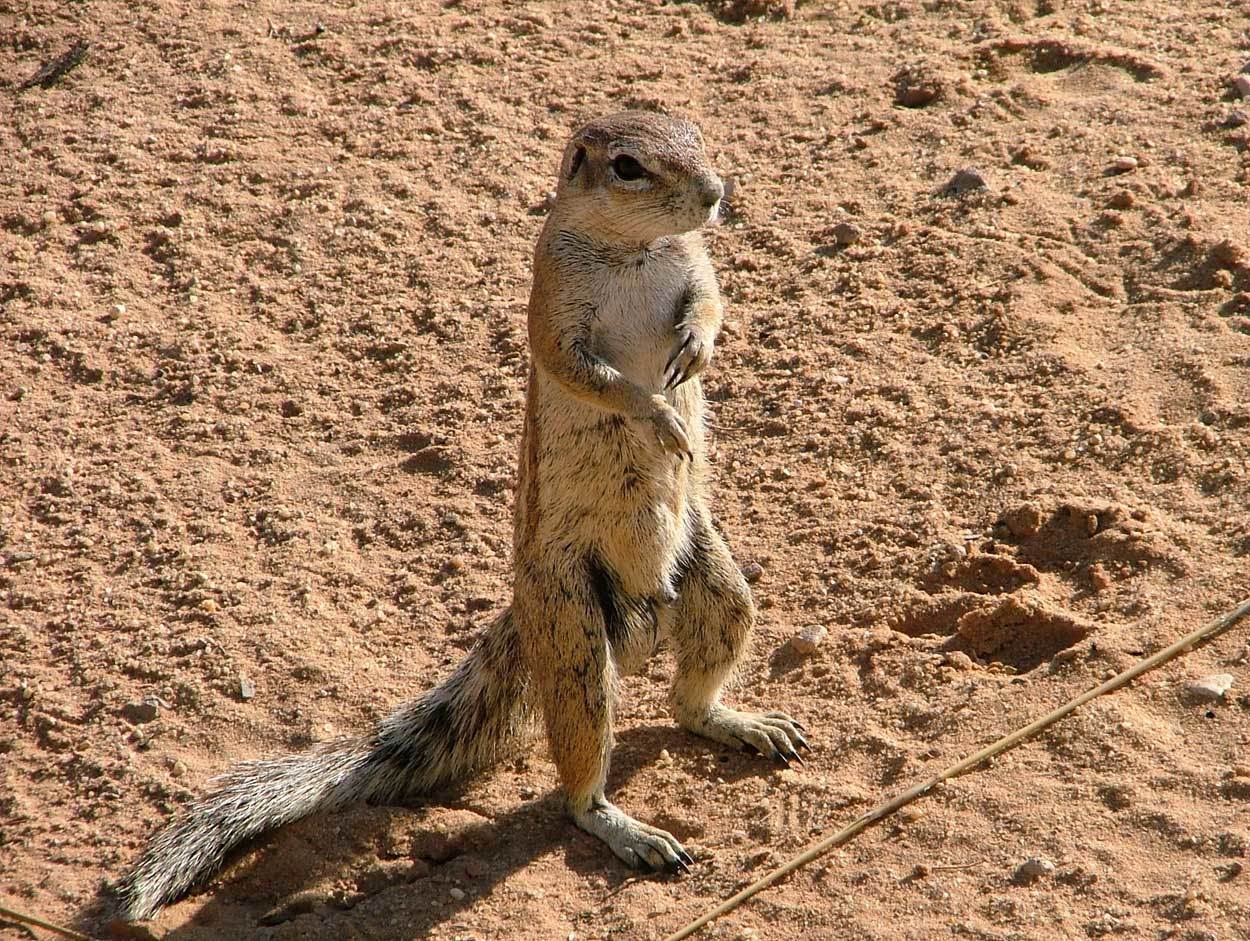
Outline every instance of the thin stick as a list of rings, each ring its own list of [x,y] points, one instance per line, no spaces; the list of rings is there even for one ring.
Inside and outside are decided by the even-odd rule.
[[[82,62],[91,45],[88,41],[80,40],[65,53],[41,67],[34,75],[19,86],[19,91],[25,91],[37,85],[46,88],[50,87],[62,77]]]
[[[5,919],[37,927],[77,941],[92,941],[89,937],[72,930],[48,922],[32,916],[26,915],[0,905],[0,919]]]
[[[730,912],[761,891],[801,867],[849,841],[869,826],[878,822],[930,791],[944,781],[959,775],[1030,738],[1096,697],[1120,688],[1141,675],[1173,659],[1225,631],[1250,614],[1250,598],[1209,623],[1096,687],[1085,692],[1032,723],[1013,732],[871,810],[837,833],[815,844],[718,906],[667,937],[663,941],[682,941],[710,922]]]

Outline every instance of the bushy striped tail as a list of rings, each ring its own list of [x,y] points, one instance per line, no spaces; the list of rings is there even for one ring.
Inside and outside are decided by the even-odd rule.
[[[194,803],[151,841],[132,870],[114,888],[122,918],[143,920],[217,873],[231,851],[254,837],[314,813],[334,810],[359,801],[382,803],[398,801],[459,780],[492,761],[517,734],[524,721],[524,677],[514,620],[510,609],[498,618],[447,680],[418,699],[397,708],[369,736],[326,743],[300,754],[241,763],[218,780],[215,790]]]

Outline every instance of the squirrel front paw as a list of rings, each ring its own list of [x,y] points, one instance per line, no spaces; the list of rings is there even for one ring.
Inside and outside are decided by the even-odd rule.
[[[684,421],[674,408],[660,395],[655,395],[650,398],[651,411],[638,420],[640,424],[645,425],[664,453],[679,454],[692,459],[689,437]]]
[[[702,372],[708,365],[712,356],[713,348],[713,340],[703,328],[696,324],[689,324],[678,327],[676,341],[665,369],[663,389],[675,388]]]

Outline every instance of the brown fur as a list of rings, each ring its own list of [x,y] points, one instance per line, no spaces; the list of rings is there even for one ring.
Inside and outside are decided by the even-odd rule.
[[[616,676],[636,670],[666,637],[676,652],[677,670],[671,698],[676,720],[699,735],[789,761],[805,743],[798,726],[782,714],[741,714],[719,703],[720,688],[746,649],[754,615],[750,592],[708,512],[703,395],[698,374],[708,366],[723,314],[715,277],[697,229],[714,218],[723,187],[708,165],[699,131],[689,121],[629,111],[592,122],[576,132],[565,153],[555,204],[537,243],[529,317],[532,360],[516,497],[513,601],[449,678],[419,698],[398,708],[366,736],[329,743],[300,755],[243,763],[157,835],[116,890],[124,918],[144,918],[211,875],[238,844],[283,823],[356,800],[394,801],[458,780],[492,760],[524,725],[530,701],[540,708],[573,820],[633,867],[677,868],[692,861],[672,835],[632,819],[607,801],[604,790],[610,753]]]

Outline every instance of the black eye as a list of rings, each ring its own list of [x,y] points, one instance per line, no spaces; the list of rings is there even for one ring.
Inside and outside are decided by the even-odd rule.
[[[628,155],[622,154],[614,159],[612,166],[617,177],[623,181],[634,181],[642,178],[648,174],[645,168],[634,158]]]

